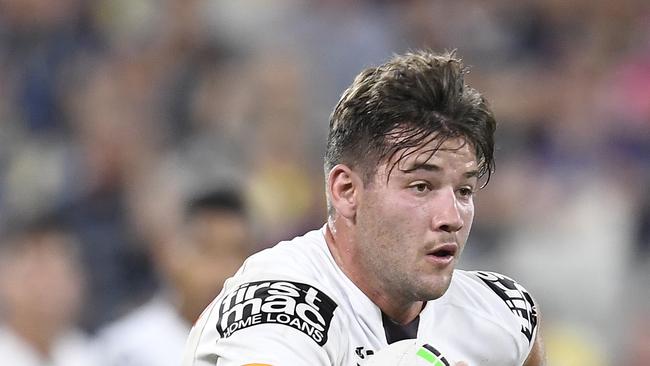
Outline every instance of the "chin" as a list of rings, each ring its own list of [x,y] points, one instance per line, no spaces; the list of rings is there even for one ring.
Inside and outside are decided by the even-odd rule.
[[[434,300],[439,298],[443,296],[447,291],[450,285],[451,281],[452,273],[440,275],[428,284],[427,288],[423,292],[425,296],[423,296],[422,300]]]

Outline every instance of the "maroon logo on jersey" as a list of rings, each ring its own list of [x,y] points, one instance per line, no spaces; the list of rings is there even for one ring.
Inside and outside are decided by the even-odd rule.
[[[242,329],[261,324],[274,324],[292,327],[306,334],[322,347],[327,341],[327,335],[334,311],[337,305],[332,299],[319,290],[307,284],[285,281],[259,281],[243,284],[228,294],[219,305],[219,320],[216,326],[218,333],[225,338]]]

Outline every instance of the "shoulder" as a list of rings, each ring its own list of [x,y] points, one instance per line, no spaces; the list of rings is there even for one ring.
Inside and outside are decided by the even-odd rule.
[[[214,314],[220,320],[216,325],[217,332],[225,338],[241,329],[260,324],[274,324],[292,327],[308,335],[322,346],[327,340],[327,332],[335,310],[338,306],[333,294],[336,285],[321,230],[315,230],[289,241],[282,242],[275,246],[250,257],[234,277],[227,282],[222,292],[211,306]]]
[[[519,339],[525,344],[531,345],[537,332],[538,320],[538,312],[537,305],[528,290],[514,279],[499,273],[487,271],[470,271],[456,270],[454,274],[454,279],[450,288],[451,301],[462,302],[463,306],[470,307],[505,326]]]
[[[207,360],[212,364],[218,359],[227,364],[245,364],[249,363],[326,365],[339,362],[344,353],[346,338],[342,336],[345,328],[340,307],[342,297],[341,282],[337,275],[337,268],[327,246],[322,230],[314,230],[302,236],[280,243],[273,247],[249,257],[233,277],[227,280],[222,291],[198,319],[191,332],[186,346],[185,357],[187,364]]]
[[[271,280],[281,280],[301,282],[321,287],[331,285],[327,279],[332,272],[332,268],[322,230],[315,230],[290,240],[281,242],[271,248],[260,251],[246,259],[234,276],[228,280],[224,286],[224,291],[228,291],[242,283]]]
[[[215,357],[235,360],[245,364],[243,356],[231,352],[236,349],[250,348],[250,354],[268,353],[272,348],[274,353],[282,348],[293,349],[299,346],[303,348],[303,352],[313,351],[313,355],[325,359],[323,347],[331,349],[333,343],[339,344],[337,322],[335,311],[339,306],[336,296],[337,282],[322,231],[316,230],[289,241],[282,242],[273,247],[249,257],[235,275],[227,280],[222,291],[204,312],[193,328],[186,350],[195,359]],[[306,361],[296,364],[306,363],[315,364],[310,356],[303,355]],[[260,342],[250,343],[259,338]]]
[[[529,354],[537,337],[538,327],[538,316],[537,307],[532,297],[524,287],[510,277],[497,273],[485,271],[471,271],[455,270],[448,291],[439,299],[431,302],[431,307],[427,313],[428,324],[435,325],[444,332],[454,332],[456,346],[461,345],[462,353],[475,353],[475,360],[490,356],[493,364],[522,364]]]

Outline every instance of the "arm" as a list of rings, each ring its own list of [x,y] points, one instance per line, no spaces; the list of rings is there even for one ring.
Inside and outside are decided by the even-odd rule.
[[[543,340],[538,328],[538,332],[536,334],[535,340],[530,352],[527,358],[522,366],[546,366],[546,358]],[[459,362],[454,365],[457,366],[469,366],[464,362]]]
[[[538,329],[533,346],[526,360],[522,366],[546,366],[546,358],[544,346],[542,338],[539,327]]]
[[[269,326],[260,326],[260,329],[250,328],[228,338],[220,340],[214,348],[215,353],[220,355],[216,366],[238,366],[252,364],[279,366],[328,366],[333,363],[329,358],[327,352],[308,337],[290,328],[273,329]]]
[[[252,364],[279,366],[328,366],[332,364],[328,353],[325,348],[331,348],[331,344],[323,347],[314,342],[311,338],[299,331],[283,325],[276,325],[262,324],[237,331],[226,338],[218,338],[213,328],[209,326],[203,329],[195,329],[186,348],[183,365],[190,366],[238,366]],[[329,342],[337,342],[330,338]],[[192,336],[197,338],[193,341]]]
[[[520,285],[510,278],[497,273],[481,271],[476,271],[477,276],[507,304],[511,311],[519,320],[527,322],[527,326],[521,328],[526,336],[525,342],[533,341],[533,343],[522,366],[546,366],[545,353],[540,329],[541,323],[541,314],[539,314],[539,309],[538,302]]]
[[[546,366],[546,356],[545,351],[544,344],[541,333],[541,321],[542,319],[541,314],[539,311],[539,306],[537,306],[537,320],[538,318],[537,331],[535,337],[534,343],[526,360],[522,366]],[[537,301],[534,302],[538,305]]]

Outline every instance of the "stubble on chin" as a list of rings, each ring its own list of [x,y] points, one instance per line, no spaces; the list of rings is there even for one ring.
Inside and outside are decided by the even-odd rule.
[[[435,300],[441,297],[446,293],[450,286],[452,280],[453,274],[453,268],[450,272],[446,271],[442,273],[436,274],[434,278],[426,280],[421,280],[418,285],[417,298],[418,301],[428,301]]]

